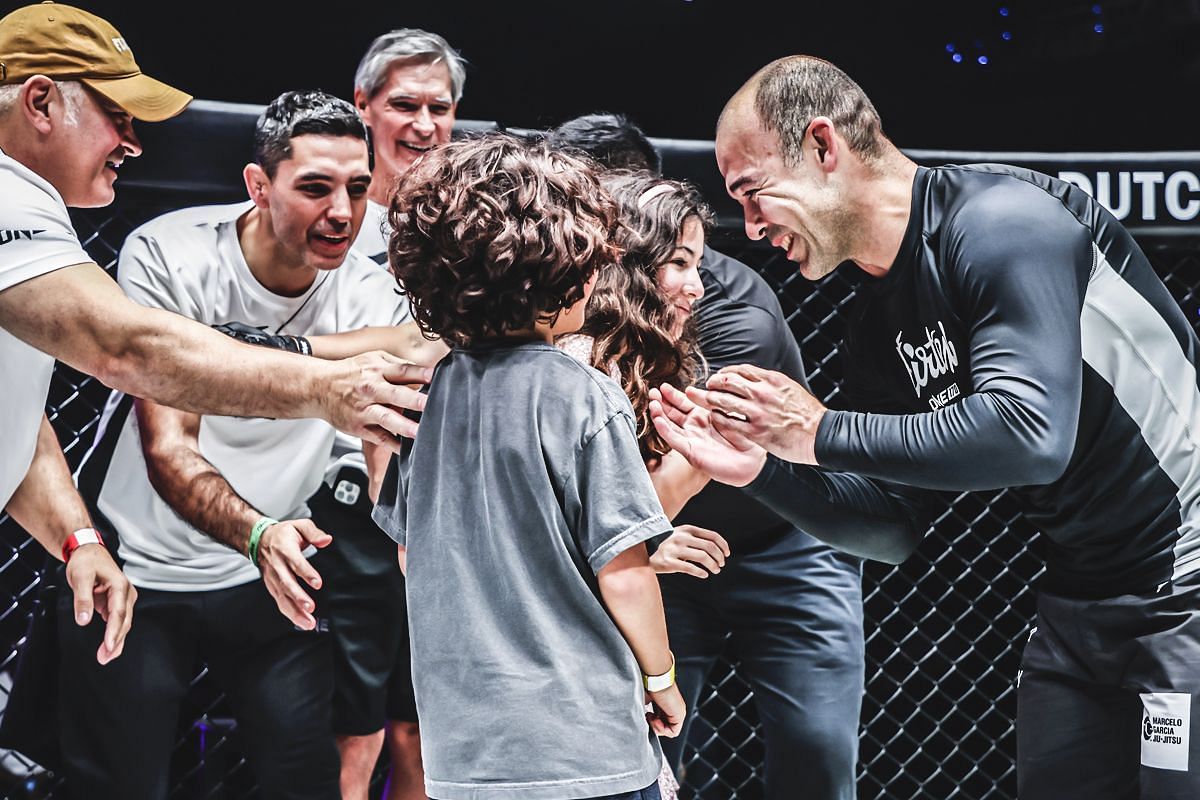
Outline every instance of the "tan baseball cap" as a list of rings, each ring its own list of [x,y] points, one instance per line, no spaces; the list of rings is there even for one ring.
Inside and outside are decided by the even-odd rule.
[[[165,120],[181,112],[191,100],[191,96],[142,73],[127,42],[112,25],[97,16],[70,6],[47,1],[17,9],[0,20],[0,85],[17,84],[38,73],[54,79],[81,81],[122,108],[138,120],[153,122]]]

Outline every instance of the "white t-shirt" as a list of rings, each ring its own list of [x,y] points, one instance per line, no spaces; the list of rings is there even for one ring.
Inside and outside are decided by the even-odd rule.
[[[83,249],[73,229],[63,199],[52,185],[17,161],[0,151],[0,292],[28,280],[64,267],[93,261]],[[0,326],[0,438],[5,448],[0,461],[0,509],[6,506],[27,472],[32,461],[54,364],[52,357],[26,344]]]
[[[309,336],[403,323],[407,307],[399,303],[390,275],[352,251],[340,268],[319,274],[311,289],[298,297],[281,297],[262,286],[247,266],[237,235],[237,219],[251,207],[250,203],[184,209],[155,219],[129,234],[118,260],[118,281],[131,298],[144,305],[167,309],[209,325],[237,321],[278,333]],[[203,591],[227,588],[257,579],[260,575],[247,558],[182,521],[157,494],[149,482],[134,415],[130,413],[121,431],[99,496],[99,507],[118,532],[127,575],[136,586],[166,591]],[[330,456],[335,430],[320,420],[275,420],[204,416],[199,433],[200,450],[242,498],[264,514],[281,520],[307,516],[306,499],[318,488]]]
[[[367,207],[359,233],[353,244],[353,248],[381,266],[384,270],[388,270],[387,248],[390,235],[390,227],[387,217],[388,208],[368,198]]]

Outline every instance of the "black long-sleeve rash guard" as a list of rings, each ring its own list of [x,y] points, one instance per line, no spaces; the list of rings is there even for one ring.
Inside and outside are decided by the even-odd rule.
[[[818,430],[815,453],[822,467],[926,489],[965,490],[1012,487],[1028,516],[1050,538],[1049,581],[1053,590],[1087,597],[1145,589],[1200,568],[1200,408],[1196,369],[1200,341],[1136,244],[1110,213],[1073,185],[1029,171],[997,165],[919,169],[914,182],[911,218],[898,257],[886,277],[868,283],[856,309],[847,343],[846,410],[829,411]],[[772,487],[757,487],[756,496],[776,510],[813,477],[797,470],[795,479],[774,475]],[[895,516],[908,512],[881,488],[874,500],[889,499]]]

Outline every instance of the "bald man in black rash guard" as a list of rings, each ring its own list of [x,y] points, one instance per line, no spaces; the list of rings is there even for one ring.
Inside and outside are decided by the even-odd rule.
[[[1049,540],[1047,572],[1039,600],[1037,625],[1024,652],[1018,692],[1018,781],[1020,798],[1194,798],[1200,796],[1200,741],[1193,711],[1200,687],[1200,620],[1200,398],[1196,369],[1200,341],[1132,238],[1106,209],[1075,186],[1034,172],[1000,165],[917,167],[884,138],[876,110],[859,87],[828,61],[800,56],[776,61],[756,74],[728,103],[718,126],[717,157],[730,194],[743,205],[748,236],[770,239],[813,281],[849,259],[871,276],[849,327],[847,410],[829,410],[786,376],[746,366],[724,370],[688,397],[666,390],[655,421],[667,441],[716,478],[738,485],[815,536],[865,557],[899,561],[915,548],[926,520],[910,521],[910,505],[931,490],[1009,489]],[[847,523],[866,515],[879,522],[866,528]]]

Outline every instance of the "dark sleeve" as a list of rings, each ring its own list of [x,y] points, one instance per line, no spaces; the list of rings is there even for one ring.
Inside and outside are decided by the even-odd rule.
[[[770,456],[760,474],[744,491],[793,525],[835,548],[855,556],[895,564],[900,563],[914,551],[928,527],[931,517],[931,493],[847,473],[837,473],[818,468],[789,463]]]
[[[730,324],[722,325],[718,335],[705,337],[702,351],[710,374],[728,366],[739,364],[749,364],[781,372],[808,388],[800,350],[779,308],[773,311],[756,306],[740,304],[727,310],[723,316],[729,316]]]
[[[928,413],[891,415],[844,411],[828,411],[817,432],[816,457],[821,466],[933,489],[974,490],[1049,483],[1060,477],[1069,462],[1078,424],[1082,384],[1080,318],[1082,298],[1093,256],[1090,232],[1052,197],[1033,187],[1001,192],[993,187],[970,201],[944,225],[940,273],[955,311],[968,328],[972,392],[956,404]]]

